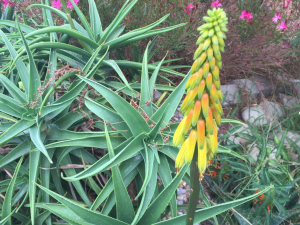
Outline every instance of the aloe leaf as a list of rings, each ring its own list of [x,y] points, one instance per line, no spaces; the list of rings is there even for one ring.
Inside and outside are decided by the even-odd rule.
[[[247,126],[245,125],[248,125],[240,121],[232,119],[223,119],[222,117],[221,122],[224,123],[235,123],[243,125]]]
[[[47,50],[52,48],[56,48],[60,50],[60,51],[64,50],[79,54],[86,57],[90,57],[91,55],[91,54],[84,50],[80,48],[70,45],[64,43],[46,42],[42,42],[34,44],[28,46],[29,50],[34,50],[32,49],[41,50]],[[19,52],[19,54],[15,57],[13,62],[12,62],[11,66],[13,66],[16,62],[26,51],[26,49],[23,49],[23,50]]]
[[[164,122],[165,120],[165,116],[168,110],[169,106],[168,105],[162,113],[161,117],[152,129],[149,134],[150,140],[155,140],[157,135],[161,132],[160,129],[161,126],[164,125],[168,125]]]
[[[149,90],[150,94],[153,94],[154,89],[158,89],[155,87],[158,85],[155,85],[157,77],[158,74],[161,68],[161,66],[165,59],[168,53],[167,51],[167,54],[165,56],[156,67],[152,74],[152,75],[149,82]]]
[[[13,175],[13,176],[6,192],[5,197],[2,208],[2,220],[3,220],[8,216],[11,214],[12,201],[12,197],[14,189],[16,179],[21,165],[23,161],[23,156],[22,156],[18,163]],[[5,224],[9,225],[12,224],[11,217],[10,217],[8,221]]]
[[[114,188],[115,197],[116,201],[117,219],[128,223],[131,223],[134,217],[134,211],[132,203],[126,188],[119,169],[118,165],[115,166],[111,168]],[[106,138],[107,142],[109,157],[111,159],[115,157],[115,153],[111,143],[110,138],[108,132],[106,123],[104,123],[105,131]],[[126,210],[123,209],[125,208]]]
[[[268,187],[262,191],[253,195],[240,199],[225,203],[216,205],[214,206],[198,210],[195,212],[194,223],[198,223],[208,219],[221,213],[225,211],[245,203],[267,192],[274,187],[271,186],[269,187]],[[182,215],[172,219],[156,223],[154,224],[161,225],[181,225],[185,223],[186,219],[186,215]]]
[[[74,2],[73,0],[70,0],[71,3],[79,18],[88,34],[89,38],[94,40],[95,42],[94,34],[93,36],[92,30],[86,18],[79,8],[78,7]]]
[[[126,180],[128,175],[130,178],[128,179],[130,183],[131,181],[134,177],[137,173],[137,172],[138,171],[132,172],[134,171],[138,164],[142,161],[142,157],[141,155],[137,155],[137,156],[131,158],[121,163],[120,168],[121,175],[123,180],[126,186]],[[113,191],[113,185],[112,178],[110,178],[95,200],[91,208],[91,210],[96,210],[104,201]],[[133,172],[133,178],[130,174],[129,176],[129,174]]]
[[[11,121],[15,123],[19,121],[10,116],[4,113],[0,112],[0,118],[2,119]],[[0,106],[0,110],[1,112],[1,108]]]
[[[154,154],[152,150],[148,147],[147,148],[145,141],[144,144],[144,148],[141,152],[142,155],[144,159],[145,164],[145,168],[144,172],[145,172],[144,180],[142,186],[139,191],[136,197],[136,199],[143,193],[146,187],[149,183],[153,171],[154,159]]]
[[[26,9],[29,9],[33,7],[38,7],[43,8],[47,10],[51,11],[55,13],[61,17],[66,21],[68,21],[68,18],[66,14],[60,10],[57,9],[49,6],[48,5],[38,4],[32,4]],[[86,36],[88,36],[86,31],[81,25],[77,23],[77,21],[73,19],[73,22],[76,29],[78,31],[83,35]]]
[[[75,112],[71,111],[59,119],[54,122],[53,125],[55,125],[60,129],[68,129],[70,126],[78,121],[83,118],[83,116],[80,112],[76,111]]]
[[[104,60],[103,63],[103,65],[106,65],[113,68],[118,74],[122,80],[127,86],[131,91],[132,89],[128,83],[126,78],[125,77],[123,73],[117,64],[114,60]]]
[[[72,211],[65,206],[61,204],[47,203],[38,203],[37,202],[36,207],[46,209],[47,211],[52,213],[65,221],[69,224],[75,225],[80,224],[89,225],[93,225],[95,224],[88,223],[81,218],[79,217]],[[62,223],[65,224],[67,223]]]
[[[40,172],[41,185],[49,189],[50,187],[50,163],[48,159],[43,155],[42,155],[40,160],[40,166],[46,169],[41,169]],[[42,196],[42,201],[45,203],[50,203],[50,198],[49,194],[45,193],[43,193]],[[55,149],[48,149],[48,153],[51,160],[55,150]],[[47,218],[45,219],[47,219],[46,224],[51,224],[51,217]],[[37,221],[36,220],[37,224],[42,224],[42,222],[40,223]]]
[[[134,136],[136,136],[144,132],[145,132],[149,133],[150,129],[145,120],[135,108],[131,105],[124,99],[114,92],[110,90],[102,85],[90,80],[85,78],[86,77],[78,77],[93,87],[108,101],[109,101],[112,106],[120,115],[127,124],[129,127]]]
[[[30,33],[36,30],[35,28],[34,30],[34,28],[24,24],[20,24],[20,27],[22,31],[26,33]],[[1,20],[0,23],[0,25],[5,25],[11,27],[15,27],[15,23],[14,21],[6,20]]]
[[[0,145],[4,144],[6,142],[17,135],[30,127],[37,122],[34,121],[36,120],[21,120],[19,121],[10,127],[10,128],[0,135]]]
[[[82,186],[81,182],[79,181],[72,181],[72,184],[75,188],[77,192],[81,198],[85,203],[89,208],[92,205],[87,195],[87,194]],[[62,158],[60,162],[64,165],[72,164],[72,162],[69,154],[66,154],[65,157]],[[63,169],[64,173],[68,176],[71,176],[76,174],[76,172],[74,168],[71,168],[67,169]],[[61,165],[57,163],[56,166],[57,167],[59,167]],[[58,152],[56,152],[56,157],[58,154]]]
[[[47,33],[55,32],[69,35],[70,36],[75,38],[84,42],[90,46],[95,49],[98,47],[98,44],[96,43],[92,40],[78,31],[71,29],[63,27],[59,27],[55,26],[53,27],[48,27],[37,30],[26,35],[25,36],[26,39],[30,38],[30,37],[39,35]]]
[[[1,82],[5,87],[13,98],[17,100],[22,103],[27,103],[26,97],[24,93],[14,84],[6,77],[4,75],[0,74],[0,80]]]
[[[184,165],[186,166],[182,167],[179,173],[172,181],[169,185],[165,187],[163,191],[158,195],[147,209],[146,211],[140,220],[137,224],[139,225],[144,224],[152,224],[158,219],[161,214],[165,209],[173,196],[185,173],[188,167],[188,166]]]
[[[23,114],[27,113],[27,111],[25,107],[22,107],[22,104],[16,100],[12,98],[7,95],[5,95],[1,93],[0,94],[0,101],[6,104],[6,107],[8,107],[22,115]]]
[[[137,62],[133,62],[125,60],[115,60],[115,61],[121,69],[134,69],[141,70],[142,68],[142,63]],[[183,77],[186,77],[186,75],[172,70],[161,67],[159,71],[165,73],[166,73]],[[156,66],[148,65],[148,69],[149,71],[153,71],[158,67]],[[100,69],[104,69],[108,67],[106,66],[101,66]]]
[[[145,133],[142,133],[135,138],[123,149],[114,157],[108,161],[102,163],[101,159],[99,160],[90,167],[87,169],[75,175],[75,176],[64,178],[65,180],[70,181],[83,179],[87,177],[92,176],[107,169],[120,163],[131,157],[144,147],[142,143],[143,138],[144,140]],[[113,140],[112,143],[114,143]]]
[[[27,43],[26,39],[24,37],[23,33],[20,28],[19,24],[17,21],[18,28],[21,35],[22,40],[26,50],[29,60],[29,75],[28,79],[29,79],[28,98],[28,102],[38,101],[36,102],[39,104],[41,104],[42,100],[39,94],[39,88],[41,88],[41,84],[39,75],[34,61],[30,50]]]
[[[157,165],[157,161],[154,160],[153,165],[153,169],[149,182],[146,187],[143,193],[142,199],[140,205],[136,214],[135,219],[132,224],[136,224],[141,217],[142,217],[150,203],[152,199],[156,188],[157,178],[157,171],[158,167]]]
[[[27,142],[23,142],[17,146],[13,149],[6,155],[4,157],[0,159],[0,168],[2,168],[9,164],[10,163],[14,161],[23,155],[29,152],[30,150],[29,146]]]
[[[168,123],[174,114],[179,104],[184,93],[185,86],[191,74],[189,73],[182,81],[167,99],[152,116],[151,119],[152,120],[156,122],[158,121],[162,113],[168,105],[170,105],[166,114],[165,118],[165,122]]]
[[[97,8],[94,0],[88,0],[89,4],[90,21],[91,25],[92,33],[93,31],[95,42],[96,40],[97,44],[103,31],[102,30],[102,26],[99,14],[97,11]]]
[[[29,155],[29,195],[30,209],[31,221],[32,225],[36,224],[35,223],[35,218],[36,210],[35,206],[36,196],[36,183],[38,175],[40,155],[40,151],[31,151]]]
[[[37,184],[37,186],[41,189],[46,192],[58,201],[60,202],[66,207],[70,210],[77,216],[73,218],[73,219],[69,218],[69,220],[74,221],[75,218],[78,220],[81,219],[83,223],[88,223],[102,225],[112,225],[110,224],[119,225],[127,225],[124,222],[108,217],[96,212],[90,210],[76,204],[66,198],[51,191]]]
[[[18,69],[19,74],[25,90],[25,91],[28,96],[29,86],[29,74],[25,65],[21,59],[18,59],[16,63],[16,65]],[[9,50],[10,54],[11,54],[11,58],[15,58],[17,55],[17,53],[11,44],[6,37],[4,33],[0,30],[0,34],[5,43],[5,44]]]
[[[123,4],[123,5],[119,12],[114,19],[110,24],[104,31],[100,37],[100,41],[97,43],[101,43],[106,41],[109,36],[119,25],[135,4],[136,4],[137,0],[133,0],[130,4],[127,5],[127,3],[130,1],[128,0]]]
[[[88,62],[87,62],[82,70],[83,70],[83,72],[88,74],[90,69],[92,66],[97,56],[103,45],[102,43],[96,50],[93,54],[89,59]],[[83,81],[79,80],[77,81],[73,81],[69,88],[70,90],[72,89],[80,83]],[[99,62],[97,64],[101,65],[99,63],[103,62],[103,61],[106,56],[107,52],[101,57],[101,59],[97,61]]]
[[[149,44],[148,42],[143,58],[142,66],[141,79],[141,96],[139,105],[144,112],[150,117],[152,116],[153,112],[151,101],[151,97],[149,89],[149,85],[148,66],[148,58],[147,60],[148,54]]]
[[[98,103],[89,98],[86,97],[85,99],[85,103],[88,109],[92,111],[93,113],[102,119],[110,123],[111,123],[112,126],[119,130],[123,130],[122,135],[127,138],[128,138],[132,137],[132,133],[131,133],[129,128],[123,121],[122,123],[123,120],[120,115],[115,112],[104,105]]]
[[[16,117],[21,119],[22,117],[22,115],[20,111],[19,112],[15,110],[16,109],[8,106],[12,104],[7,104],[3,102],[0,102],[0,112],[1,112],[5,115],[6,113],[9,117],[10,116]],[[14,106],[13,104],[12,106]]]
[[[105,137],[105,132],[78,132],[67,130],[59,129],[56,125],[52,124],[50,126],[50,131],[48,136],[47,134],[47,139],[50,140],[71,140],[87,138],[94,137]],[[117,132],[111,132],[114,133],[119,133]]]
[[[30,130],[30,135],[31,139],[36,147],[44,154],[51,164],[52,164],[52,161],[43,143],[41,135],[41,127],[42,123],[38,124],[37,124],[31,127],[30,126],[29,132]]]
[[[166,187],[171,183],[172,179],[169,164],[165,155],[160,153],[159,155],[161,163],[158,166],[158,173],[164,186],[165,187]],[[177,215],[177,205],[175,192],[170,201],[171,211],[171,215],[172,217],[176,217]]]

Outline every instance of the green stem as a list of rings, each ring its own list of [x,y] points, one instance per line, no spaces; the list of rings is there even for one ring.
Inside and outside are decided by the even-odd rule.
[[[189,201],[188,205],[186,221],[186,225],[193,225],[195,213],[198,202],[200,189],[199,174],[197,159],[198,157],[198,150],[199,149],[195,148],[194,154],[190,168],[190,189],[191,187]]]
[[[68,10],[65,0],[63,0],[61,1],[63,8],[63,9],[66,14],[68,18],[68,20],[70,24],[71,28],[77,31],[77,29],[76,29],[70,14],[69,8]],[[78,40],[85,50],[86,49],[89,53],[93,54],[93,53],[88,47],[87,45],[86,47],[86,44],[80,40]]]
[[[65,74],[56,81],[54,86],[52,86],[52,87],[45,96],[40,108],[39,115],[41,115],[41,113],[42,109],[45,104],[47,100],[51,94],[56,88],[59,85],[65,80],[69,78],[74,76],[75,75],[77,71],[73,71],[69,73],[67,73]]]

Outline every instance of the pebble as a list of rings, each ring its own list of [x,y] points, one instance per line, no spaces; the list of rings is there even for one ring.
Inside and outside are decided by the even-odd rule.
[[[177,201],[177,205],[183,205],[183,201],[181,200],[179,201]]]
[[[181,188],[177,188],[177,195],[181,195],[187,192],[186,191],[186,190]]]
[[[177,200],[182,201],[186,199],[186,195],[182,194],[183,195],[178,195],[177,198]]]

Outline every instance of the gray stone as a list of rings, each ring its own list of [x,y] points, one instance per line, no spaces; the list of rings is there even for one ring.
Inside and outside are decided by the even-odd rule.
[[[242,79],[234,80],[232,83],[237,85],[240,90],[242,91],[244,90],[248,92],[252,97],[256,98],[262,93],[265,95],[269,95],[274,89],[273,85],[272,87],[272,82],[268,81],[264,81],[263,79],[248,78],[250,79]]]
[[[181,195],[186,193],[186,190],[181,188],[177,188],[177,195]]]
[[[178,195],[177,198],[178,201],[182,201],[186,200],[186,195],[184,194],[180,195]]]
[[[285,144],[289,144],[289,140],[286,138],[292,139],[290,140],[297,143],[294,143],[298,146],[300,146],[300,135],[296,133],[291,132],[287,132],[286,137],[284,141]],[[279,140],[281,140],[283,135],[285,131],[283,129],[282,131],[276,134],[276,136],[277,136]],[[288,145],[287,145],[288,147],[290,146]]]
[[[163,93],[159,91],[154,90],[153,95],[153,101],[156,101],[160,98]]]
[[[300,104],[300,98],[295,97],[288,95],[280,93],[279,96],[281,100],[284,105],[284,106],[288,107],[292,107],[298,104]]]
[[[266,100],[260,103],[260,104],[250,108],[245,108],[247,109],[243,110],[242,115],[243,120],[247,122],[248,121],[251,125],[260,126],[270,123],[277,123],[279,118],[283,117],[285,114],[285,112],[279,104],[271,102],[270,102]]]
[[[224,106],[234,105],[238,104],[239,96],[240,96],[240,92],[238,86],[234,84],[229,84],[231,85],[221,85],[220,90],[222,91],[224,98]]]
[[[177,201],[177,205],[183,205],[183,201],[181,200],[179,201]],[[182,212],[181,215],[183,214]]]

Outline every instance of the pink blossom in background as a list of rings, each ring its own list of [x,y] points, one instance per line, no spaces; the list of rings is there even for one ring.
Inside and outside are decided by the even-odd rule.
[[[59,9],[63,6],[62,5],[60,1],[61,0],[53,0],[52,3],[52,7]],[[66,6],[72,10],[74,9],[70,0],[68,0],[68,5]],[[73,0],[76,5],[78,4],[79,0]]]
[[[61,0],[53,0],[52,5],[52,7],[59,9],[63,6],[62,5],[60,1]]]
[[[288,28],[283,20],[279,25],[278,23],[278,27],[280,30],[284,30]]]
[[[275,16],[271,19],[276,23],[282,18],[280,13],[275,13]]]
[[[68,3],[67,7],[71,9],[72,11],[74,9],[72,4],[70,0],[68,2]],[[73,0],[76,5],[78,4],[79,0]]]
[[[222,6],[222,4],[218,1],[220,0],[217,0],[211,4],[212,7],[216,7],[217,8]]]
[[[288,47],[290,46],[291,42],[289,42],[285,45]]]
[[[8,5],[13,6],[14,4],[10,2],[8,1],[10,0],[0,0],[1,4],[3,4],[4,8]]]
[[[176,14],[176,13],[174,13],[173,15],[175,18]]]
[[[247,10],[243,10],[245,11],[242,11],[240,18],[241,19],[245,19],[248,23],[249,20],[253,18],[252,13],[251,13]]]
[[[190,14],[192,9],[194,8],[194,5],[190,4],[186,6],[188,7],[185,9],[184,10],[185,13]]]

